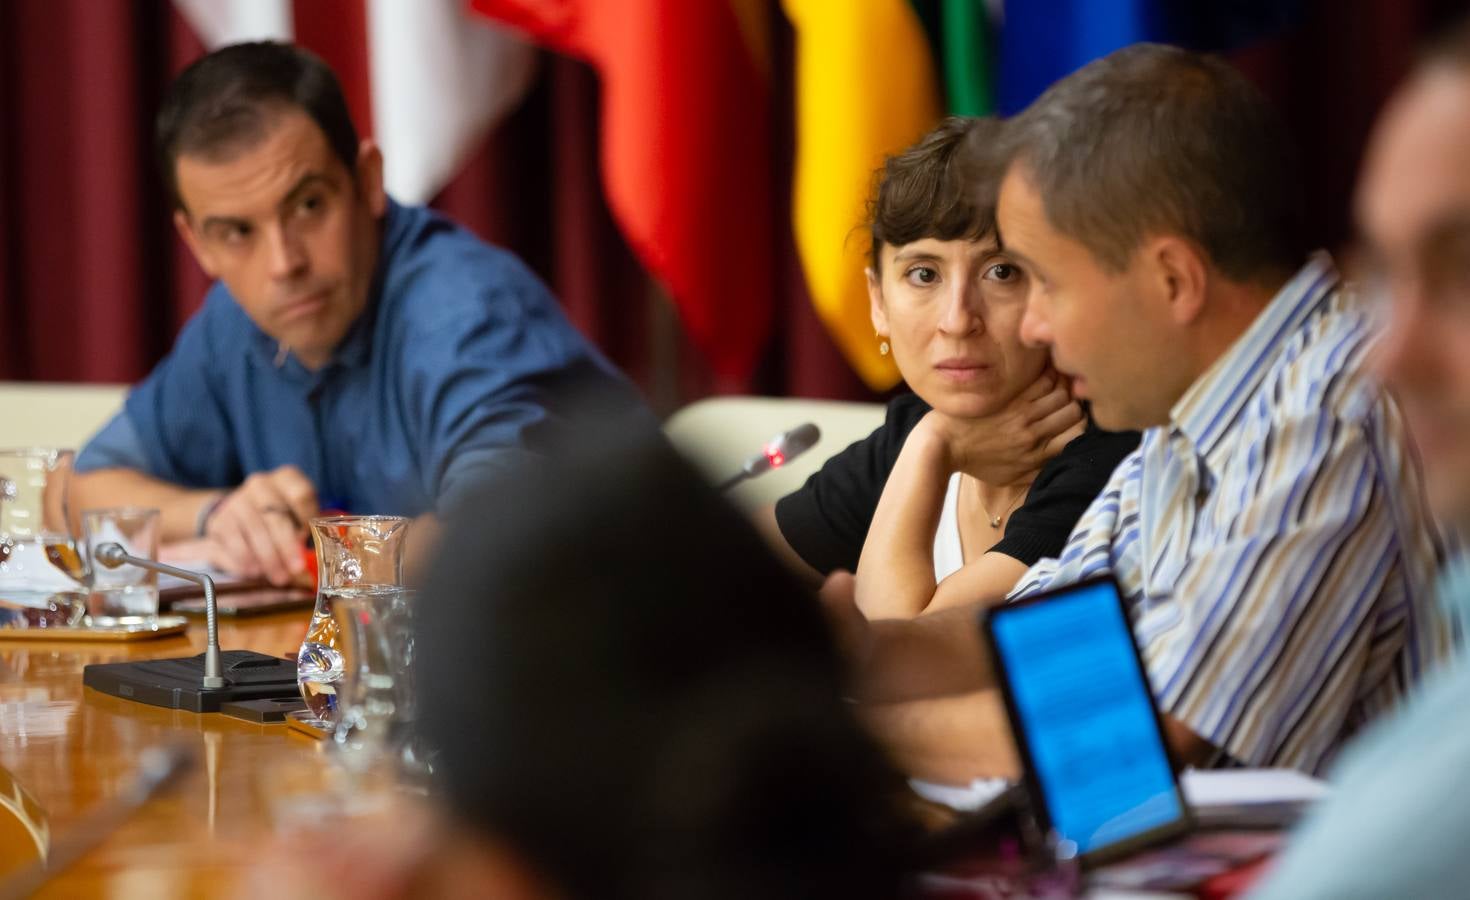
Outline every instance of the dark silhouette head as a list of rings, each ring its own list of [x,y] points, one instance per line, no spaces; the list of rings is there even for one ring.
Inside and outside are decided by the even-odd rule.
[[[505,842],[567,896],[616,898],[894,896],[903,845],[891,804],[898,782],[842,700],[842,670],[816,599],[772,556],[751,526],[660,440],[588,433],[577,450],[528,462],[483,487],[454,519],[419,610],[418,685],[423,737],[438,750],[443,792],[453,816],[488,838]]]

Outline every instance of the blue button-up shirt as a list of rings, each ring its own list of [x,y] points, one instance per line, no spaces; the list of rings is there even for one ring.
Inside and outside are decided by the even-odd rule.
[[[312,372],[255,325],[221,282],[211,288],[200,311],[187,323],[170,354],[129,395],[123,410],[86,445],[75,462],[78,472],[124,466],[188,488],[229,488],[250,474],[293,463],[311,479],[322,501],[354,513],[415,515],[441,508],[482,475],[514,454],[537,450],[570,422],[571,405],[654,425],[634,388],[571,327],[545,286],[511,253],[487,245],[432,210],[389,203],[378,266],[366,308],[323,369]]]

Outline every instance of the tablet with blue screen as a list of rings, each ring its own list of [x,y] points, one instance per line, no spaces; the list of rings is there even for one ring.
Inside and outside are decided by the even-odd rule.
[[[1072,845],[1086,865],[1104,862],[1187,833],[1191,821],[1162,728],[1162,724],[1116,583],[1105,576],[994,608],[985,617],[986,632],[1019,751],[1026,770],[1027,786],[1039,828]]]

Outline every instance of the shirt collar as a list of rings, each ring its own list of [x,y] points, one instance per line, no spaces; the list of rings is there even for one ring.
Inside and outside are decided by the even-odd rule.
[[[279,343],[255,327],[255,345],[271,366],[293,381],[312,384],[319,380],[318,376],[335,366],[360,367],[368,363],[383,289],[384,276],[389,260],[409,228],[405,209],[390,197],[387,202],[378,257],[364,310],[355,321],[328,361],[319,372],[313,372],[284,350]]]
[[[1278,292],[1251,325],[1205,373],[1197,379],[1172,408],[1170,418],[1173,428],[1193,443],[1199,455],[1209,458],[1270,369],[1269,361],[1309,317],[1327,304],[1340,279],[1329,255],[1319,251]]]

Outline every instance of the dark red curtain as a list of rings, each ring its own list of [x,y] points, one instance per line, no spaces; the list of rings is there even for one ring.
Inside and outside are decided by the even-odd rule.
[[[152,116],[167,80],[203,48],[168,0],[8,0],[0,5],[0,378],[69,381],[129,381],[140,377],[166,351],[178,327],[197,306],[206,282],[174,233],[149,146]],[[809,307],[786,216],[750,241],[774,241],[781,285],[776,332],[756,377],[747,385],[715,385],[699,355],[679,332],[676,318],[625,246],[602,200],[597,157],[598,82],[587,66],[547,54],[533,90],[434,203],[488,239],[516,251],[551,284],[577,325],[640,383],[663,412],[716,389],[854,399],[871,397],[842,361]],[[1350,235],[1349,203],[1364,138],[1385,97],[1408,67],[1422,37],[1465,4],[1429,0],[1316,0],[1295,27],[1236,53],[1233,58],[1284,108],[1303,148],[1314,238],[1336,248]],[[353,84],[366,67],[360,0],[317,0],[297,6],[297,39],[323,56]],[[777,209],[788,209],[792,135],[790,109],[777,106],[774,168]],[[778,63],[789,105],[791,37],[773,0]],[[349,102],[364,122],[368,103],[349,88]]]

